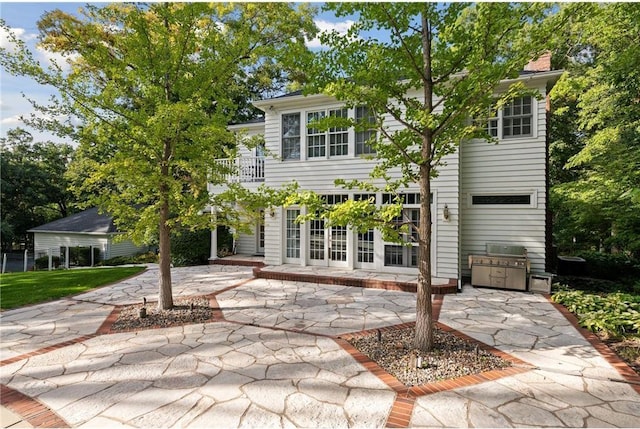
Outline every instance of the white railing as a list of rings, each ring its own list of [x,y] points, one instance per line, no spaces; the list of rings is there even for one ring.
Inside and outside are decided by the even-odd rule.
[[[264,182],[264,157],[239,157],[234,159],[230,158],[216,160],[225,170],[233,171],[226,176],[227,181],[235,183],[260,182]]]

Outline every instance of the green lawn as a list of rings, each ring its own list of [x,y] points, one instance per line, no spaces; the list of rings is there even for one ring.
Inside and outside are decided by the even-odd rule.
[[[4,310],[18,307],[29,304],[33,304],[52,300],[80,293],[127,278],[144,270],[144,267],[118,267],[114,268],[103,268],[28,272],[18,273],[9,273],[0,275],[0,308]]]

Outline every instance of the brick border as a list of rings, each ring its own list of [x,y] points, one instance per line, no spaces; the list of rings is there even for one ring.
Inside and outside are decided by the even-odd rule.
[[[378,332],[386,332],[415,326],[415,322],[411,322],[382,328],[365,330],[338,336],[334,340],[358,362],[370,372],[375,375],[397,394],[386,422],[386,428],[408,428],[416,399],[422,396],[478,384],[527,372],[534,369],[535,367],[512,355],[477,340],[438,321],[440,311],[444,296],[436,296],[433,305],[434,324],[440,329],[476,345],[481,349],[489,352],[515,365],[502,369],[490,370],[475,374],[410,387],[405,385],[349,343],[349,339]]]
[[[256,267],[260,268],[265,267],[264,262],[260,261],[246,260],[230,259],[218,258],[213,260],[209,260],[209,265],[215,265],[238,266],[245,266]]]
[[[253,274],[257,278],[286,281],[299,281],[312,283],[336,285],[365,288],[381,289],[416,293],[417,284],[409,282],[401,282],[390,280],[385,280],[369,279],[346,277],[326,276],[311,274],[287,272],[280,272],[264,270],[260,267],[254,267]],[[448,284],[438,285],[432,285],[432,294],[435,295],[457,293],[457,285],[458,283],[456,279],[449,279]]]
[[[579,325],[577,317],[562,305],[552,301],[550,294],[544,294],[545,297],[551,305],[557,309],[575,329],[600,353],[607,362],[613,366],[616,370],[639,395],[640,393],[640,376],[624,361],[603,342],[592,332],[584,328]]]
[[[1,405],[9,409],[17,414],[24,420],[35,427],[52,428],[67,428],[72,427],[56,413],[38,401],[6,386],[2,383],[0,386],[0,401]]]

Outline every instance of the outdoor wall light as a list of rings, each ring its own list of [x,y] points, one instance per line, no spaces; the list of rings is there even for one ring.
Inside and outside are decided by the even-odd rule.
[[[269,212],[270,217],[274,217],[275,215],[275,211],[272,207],[271,209],[270,207]]]
[[[445,221],[448,221],[450,218],[450,214],[449,209],[447,204],[446,203],[443,209],[443,217]]]

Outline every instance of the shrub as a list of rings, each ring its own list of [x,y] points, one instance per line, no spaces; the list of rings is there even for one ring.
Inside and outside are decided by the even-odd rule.
[[[107,260],[102,261],[100,265],[110,266],[114,266],[132,264],[157,263],[159,258],[155,252],[147,252],[131,256],[120,256],[111,258]]]
[[[176,231],[171,235],[171,258],[174,266],[180,266],[199,265],[208,263],[208,259],[210,254],[210,230],[206,229],[205,230],[189,231],[188,230]]]
[[[623,254],[611,254],[592,251],[581,251],[575,255],[581,257],[586,261],[587,272],[588,276],[602,279],[615,280],[624,280],[630,278],[637,278],[640,274],[640,262],[633,260]]]
[[[640,332],[640,296],[621,293],[614,293],[603,296],[594,294],[586,294],[582,291],[562,290],[553,294],[551,298],[553,301],[563,305],[578,317],[580,325],[594,332],[599,332],[611,337],[619,337],[626,334]]]
[[[47,256],[43,256],[38,258],[34,260],[35,267],[37,270],[48,269],[49,265],[49,257]],[[52,264],[53,268],[58,268],[60,265],[60,257],[56,256],[52,256]]]

